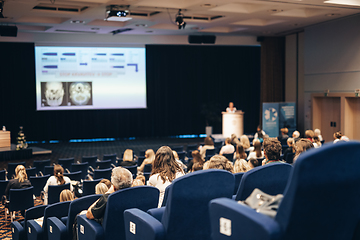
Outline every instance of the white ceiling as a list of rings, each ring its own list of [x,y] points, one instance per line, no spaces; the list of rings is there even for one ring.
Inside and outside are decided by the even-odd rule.
[[[324,3],[324,0],[51,0],[5,0],[3,14],[8,18],[0,19],[0,25],[16,24],[20,32],[57,32],[62,33],[87,32],[97,34],[112,34],[111,32],[118,29],[128,28],[132,30],[118,34],[144,35],[175,35],[208,34],[232,36],[280,36],[301,30],[307,26],[343,17],[360,13],[360,6],[335,4],[336,3]],[[106,7],[113,4],[118,5],[129,5],[130,12],[147,14],[147,16],[132,16],[132,20],[125,22],[104,22]],[[187,24],[185,29],[178,30],[174,23],[176,14],[178,9],[183,9],[183,14],[192,19],[184,19]],[[82,9],[86,7],[86,9],[78,12],[66,12],[57,10],[63,8]],[[55,8],[55,10],[35,10],[34,6],[42,6]],[[351,0],[352,3],[360,3],[360,0]],[[84,22],[78,23],[70,23],[77,20]],[[158,13],[151,16],[154,11]]]

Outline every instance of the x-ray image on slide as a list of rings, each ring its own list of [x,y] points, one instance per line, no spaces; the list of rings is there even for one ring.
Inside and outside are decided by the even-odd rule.
[[[92,83],[90,82],[69,82],[68,84],[69,96],[69,100],[71,104],[77,106],[92,105]]]
[[[53,107],[66,106],[66,104],[67,94],[65,90],[66,88],[66,83],[64,82],[41,82],[41,90],[42,96],[41,103],[43,107]]]

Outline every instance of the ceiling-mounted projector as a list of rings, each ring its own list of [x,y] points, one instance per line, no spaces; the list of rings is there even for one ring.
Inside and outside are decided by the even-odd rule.
[[[128,21],[132,19],[129,15],[130,14],[129,10],[125,9],[124,11],[124,6],[112,5],[111,5],[107,7],[106,16],[106,21],[119,21],[123,22]]]

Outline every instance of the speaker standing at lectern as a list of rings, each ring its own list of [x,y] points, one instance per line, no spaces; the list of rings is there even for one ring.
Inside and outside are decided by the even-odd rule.
[[[236,108],[234,106],[233,102],[229,102],[229,107],[226,108],[226,112],[229,113],[235,113],[236,112]]]

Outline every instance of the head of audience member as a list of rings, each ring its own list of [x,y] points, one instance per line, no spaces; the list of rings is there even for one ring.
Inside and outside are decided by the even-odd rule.
[[[240,138],[240,141],[243,146],[245,150],[249,148],[250,148],[250,143],[249,139],[246,135],[242,135]]]
[[[15,179],[19,179],[18,180],[20,183],[23,182],[28,179],[28,178],[25,167],[22,165],[17,165],[17,167],[15,169]]]
[[[275,138],[268,138],[263,141],[264,150],[264,155],[267,161],[268,160],[279,160],[282,148],[282,146],[280,142]]]
[[[314,147],[313,143],[310,140],[303,138],[299,140],[295,143],[295,151],[294,161],[296,161],[300,154]]]
[[[240,142],[236,135],[237,134],[231,134],[231,143],[236,146],[236,145],[240,144]]]
[[[261,158],[262,156],[262,146],[261,142],[257,139],[256,138],[253,142],[254,150],[256,154],[257,159],[258,158]]]
[[[315,143],[320,146],[321,146],[321,142],[318,136],[314,136],[313,141]]]
[[[179,160],[179,157],[176,151],[173,150],[173,152],[172,150],[175,160]]]
[[[126,149],[123,155],[123,161],[133,161],[133,150],[129,149]]]
[[[250,158],[248,162],[248,164],[251,170],[252,169],[256,167],[259,166],[259,161],[255,158]]]
[[[337,133],[336,131],[333,135],[333,136],[335,140],[338,139],[340,140],[343,135],[342,134],[339,130]]]
[[[311,130],[306,130],[305,133],[305,137],[309,139],[310,140],[311,138],[312,140],[314,136],[314,132]]]
[[[115,191],[131,187],[133,181],[133,177],[131,172],[127,169],[122,167],[115,167],[117,168],[113,168],[111,178],[112,187],[113,186]]]
[[[144,186],[146,182],[146,179],[144,175],[139,175],[135,178],[138,180],[142,181],[143,183]]]
[[[280,130],[282,135],[287,135],[288,133],[288,128],[281,128],[281,130]]]
[[[287,145],[290,147],[294,148],[295,147],[295,143],[293,138],[288,138],[287,141]]]
[[[250,166],[249,166],[247,161],[243,159],[239,159],[235,161],[234,168],[234,173],[245,172],[246,172],[251,169]]]
[[[154,160],[155,156],[155,151],[154,153],[153,149],[150,149],[146,150],[145,154],[145,158],[148,159]]]
[[[215,156],[211,157],[209,161],[205,162],[204,166],[203,167],[204,171],[206,169],[221,169],[226,170],[232,173],[234,172],[233,166],[231,162],[225,157],[220,155],[213,155]]]
[[[236,159],[246,159],[247,157],[247,153],[246,155],[245,150],[242,144],[238,144],[236,148]]]
[[[107,186],[108,190],[111,186],[112,185],[110,180],[106,179],[102,179],[100,182],[101,183],[103,183]]]
[[[193,163],[198,163],[203,164],[205,161],[202,157],[199,151],[198,150],[194,150],[193,152],[192,150]]]
[[[209,136],[205,138],[204,141],[204,145],[214,146],[214,143],[211,137],[210,138]]]
[[[103,183],[99,182],[95,187],[95,194],[105,194],[109,189],[105,183]]]
[[[321,133],[320,129],[315,129],[314,132],[314,138],[316,136],[320,136],[321,134]]]
[[[197,162],[193,164],[192,167],[191,171],[194,172],[194,171],[198,171],[203,169],[204,164],[200,163],[201,162]]]
[[[60,202],[70,201],[74,200],[74,197],[72,192],[68,189],[65,189],[61,191],[60,196]]]
[[[63,167],[61,165],[57,164],[55,165],[54,166],[54,175],[57,180],[57,183],[58,181],[59,185],[61,185],[65,184],[64,175],[63,176],[64,171]]]
[[[174,157],[173,153],[170,147],[166,146],[161,146],[157,151],[155,157],[155,159],[152,165],[152,171],[151,175],[155,174],[159,174],[160,177],[163,181],[164,184],[167,180],[171,182],[176,178],[176,173],[179,172],[183,172],[182,168],[179,165],[176,161]]]
[[[226,138],[225,141],[225,145],[231,145],[231,138]]]
[[[295,139],[300,137],[300,135],[299,130],[298,132],[297,130],[293,132],[292,137]]]
[[[142,186],[146,185],[139,179],[134,179],[132,184],[131,187]]]

